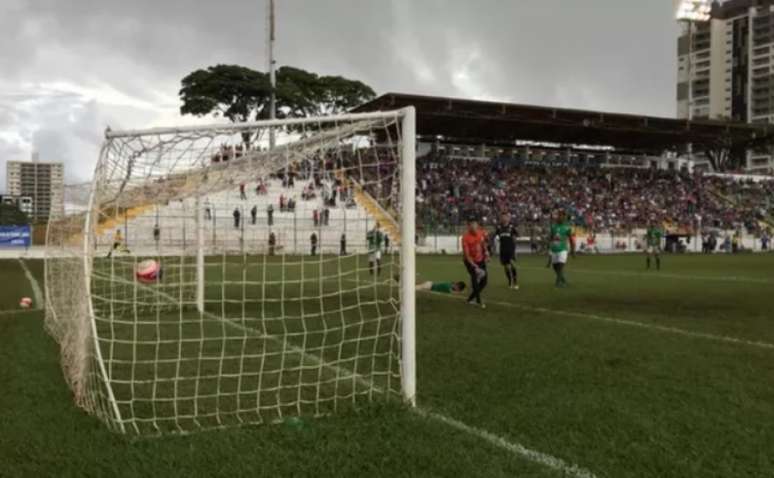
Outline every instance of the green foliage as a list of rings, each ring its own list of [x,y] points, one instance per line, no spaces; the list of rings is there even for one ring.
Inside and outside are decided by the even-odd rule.
[[[182,87],[179,94],[183,103],[180,109],[181,115],[189,114],[197,116],[213,115],[226,117],[233,122],[241,122],[260,117],[264,109],[268,104],[271,91],[268,79],[265,74],[243,67],[235,65],[218,65],[205,69],[196,70],[182,79]]]
[[[225,117],[234,123],[268,118],[271,92],[271,88],[268,74],[237,65],[217,65],[194,71],[182,79],[179,95],[182,102],[180,113],[201,116],[212,115]],[[323,76],[298,68],[283,66],[277,70],[276,106],[278,118],[295,118],[342,113],[374,98],[375,92],[362,82],[338,76]]]
[[[20,210],[16,205],[6,204],[0,204],[0,225],[24,225],[29,224],[29,220],[25,213]]]

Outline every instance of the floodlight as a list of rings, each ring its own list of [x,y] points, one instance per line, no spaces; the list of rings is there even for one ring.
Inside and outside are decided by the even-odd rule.
[[[711,0],[680,0],[677,12],[677,20],[681,21],[696,22],[705,22],[710,20],[712,7],[710,1]]]

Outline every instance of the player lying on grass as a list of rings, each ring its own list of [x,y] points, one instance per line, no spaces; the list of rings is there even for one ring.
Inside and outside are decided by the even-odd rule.
[[[469,274],[472,287],[472,291],[468,299],[468,304],[478,304],[481,308],[485,308],[481,297],[481,293],[487,284],[488,278],[486,267],[486,263],[488,259],[488,254],[486,242],[486,235],[484,231],[480,229],[476,220],[470,220],[468,223],[468,229],[462,238],[463,254],[464,264]]]
[[[660,271],[661,263],[661,259],[660,255],[661,251],[661,244],[663,233],[661,229],[657,227],[654,221],[650,221],[645,236],[646,246],[645,250],[646,256],[646,268],[651,269],[651,258],[655,258],[656,269]]]
[[[555,221],[551,224],[549,240],[549,265],[553,267],[556,277],[555,287],[568,287],[564,272],[568,257],[568,253],[575,257],[575,243],[573,231],[567,220],[566,213],[562,210],[558,210],[555,215]]]
[[[466,288],[466,283],[461,281],[455,282],[439,282],[427,281],[417,285],[416,289],[420,291],[429,291],[437,293],[451,294],[458,293],[462,293]]]

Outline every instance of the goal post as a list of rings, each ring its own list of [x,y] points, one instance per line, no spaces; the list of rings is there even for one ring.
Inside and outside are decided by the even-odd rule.
[[[403,394],[406,401],[412,406],[416,406],[416,331],[415,320],[416,316],[415,285],[416,280],[415,265],[415,255],[416,239],[415,225],[416,155],[415,112],[414,107],[409,107],[404,112],[402,119],[404,135],[402,149],[403,162],[401,182],[401,201],[402,205],[401,224],[401,233],[402,237],[401,248],[402,263],[401,276],[402,298],[401,304],[402,310],[402,366]],[[408,135],[404,132],[413,132]]]
[[[205,238],[203,209],[201,197],[197,196],[195,200],[195,205],[196,245],[196,308],[199,313],[204,313],[205,293]]]
[[[112,430],[137,435],[178,433],[333,414],[380,400],[400,400],[414,407],[416,400],[415,282],[415,113],[413,107],[394,111],[220,125],[107,131],[90,189],[88,205],[48,225],[46,248],[46,328],[60,344],[63,371],[78,405],[105,422]]]

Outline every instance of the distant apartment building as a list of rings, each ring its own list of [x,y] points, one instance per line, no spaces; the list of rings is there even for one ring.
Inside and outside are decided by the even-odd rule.
[[[61,217],[64,213],[64,167],[63,163],[37,161],[35,154],[32,161],[7,161],[6,182],[7,195],[18,198],[18,205],[34,221],[45,221],[52,217]]]
[[[678,44],[677,113],[679,118],[736,120],[751,123],[774,123],[774,0],[729,0],[722,3],[717,1],[713,2],[709,21],[682,22],[683,28]],[[774,172],[774,158],[770,149],[747,152],[746,169],[751,172]]]

